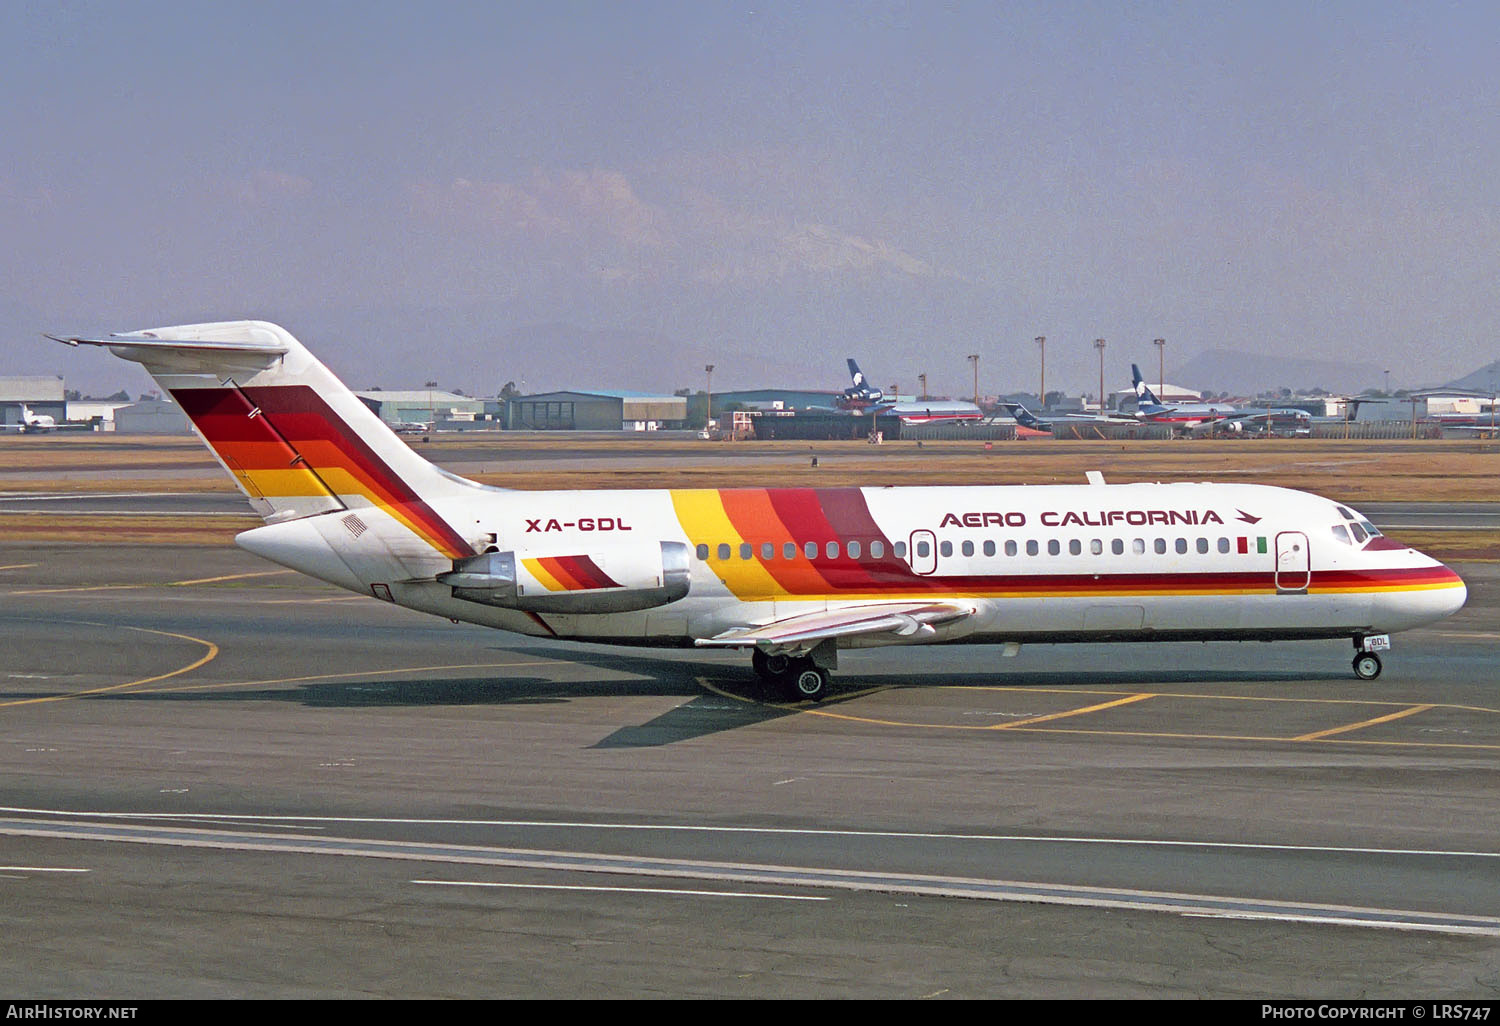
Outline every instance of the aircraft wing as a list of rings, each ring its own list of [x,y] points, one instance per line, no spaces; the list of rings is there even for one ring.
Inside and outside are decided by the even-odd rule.
[[[809,650],[824,640],[857,635],[887,635],[893,643],[910,643],[930,639],[936,627],[961,620],[974,614],[977,608],[972,604],[949,602],[914,601],[905,603],[867,604],[799,615],[765,624],[732,629],[714,637],[695,640],[695,645],[702,647],[758,647],[764,650]]]
[[[1069,413],[1054,419],[1054,422],[1081,424],[1140,424],[1144,422],[1133,416],[1082,413],[1078,414]]]

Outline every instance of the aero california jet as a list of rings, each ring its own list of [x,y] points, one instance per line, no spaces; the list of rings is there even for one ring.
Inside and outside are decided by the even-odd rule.
[[[636,645],[748,648],[755,671],[801,700],[822,697],[841,648],[942,643],[1001,643],[1009,654],[1025,643],[1317,639],[1350,638],[1357,677],[1375,679],[1391,634],[1441,619],[1464,605],[1466,584],[1447,566],[1384,536],[1354,509],[1310,493],[1246,484],[1104,484],[1099,474],[1081,485],[512,491],[483,486],[438,469],[411,450],[286,330],[264,321],[238,321],[161,328],[62,342],[100,346],[142,365],[176,401],[266,524],[237,536],[238,545],[267,559],[360,594],[436,615],[534,636]]]

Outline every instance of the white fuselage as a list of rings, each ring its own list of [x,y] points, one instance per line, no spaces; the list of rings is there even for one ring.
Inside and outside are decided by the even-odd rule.
[[[1264,486],[1204,484],[537,492],[503,492],[479,487],[433,508],[477,546],[514,554],[519,564],[539,568],[526,582],[533,591],[557,584],[539,569],[549,560],[582,557],[605,569],[653,558],[661,542],[678,542],[692,550],[690,590],[679,600],[633,612],[533,612],[466,602],[436,579],[452,562],[416,544],[397,521],[376,508],[352,508],[364,529],[355,537],[339,512],[272,525],[240,536],[246,549],[344,587],[437,615],[528,634],[662,645],[687,644],[731,629],[818,611],[924,598],[972,602],[975,614],[934,634],[933,641],[1199,640],[1352,637],[1398,631],[1443,618],[1464,604],[1463,581],[1436,560],[1360,529],[1358,541],[1349,534],[1359,515],[1317,495]],[[845,639],[845,645],[890,643],[883,640]]]

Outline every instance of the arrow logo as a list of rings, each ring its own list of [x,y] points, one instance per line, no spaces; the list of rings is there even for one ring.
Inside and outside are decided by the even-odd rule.
[[[1259,523],[1262,518],[1251,515],[1242,510],[1237,510],[1240,515],[1238,519],[1252,525]]]

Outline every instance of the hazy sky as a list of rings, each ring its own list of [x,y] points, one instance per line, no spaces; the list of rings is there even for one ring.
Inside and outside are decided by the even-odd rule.
[[[489,394],[510,378],[527,386],[701,387],[708,361],[717,387],[771,383],[841,387],[844,357],[855,354],[877,382],[966,394],[975,351],[987,393],[1036,386],[1036,335],[1047,335],[1048,386],[1097,389],[1096,337],[1106,337],[1109,388],[1125,385],[1131,360],[1155,366],[1154,336],[1168,338],[1168,368],[1210,348],[1364,363],[1399,387],[1451,378],[1495,358],[1500,236],[1500,7],[1493,3],[1272,2],[806,3],[76,3],[0,3],[0,373],[59,373],[84,389],[148,386],[138,367],[38,340],[39,331],[102,331],[246,316],[282,322],[354,386],[441,384]]]

